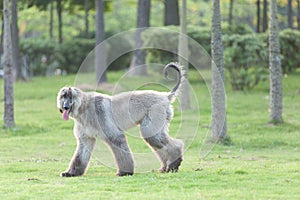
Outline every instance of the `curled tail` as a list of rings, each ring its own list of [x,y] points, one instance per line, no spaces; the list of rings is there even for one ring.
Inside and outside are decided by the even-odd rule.
[[[176,70],[178,73],[178,78],[177,82],[175,86],[170,92],[171,93],[169,97],[170,100],[174,98],[174,96],[182,81],[182,74],[181,65],[180,67],[179,63],[175,62],[170,62],[172,63],[167,64],[165,67],[163,71],[165,78],[169,77],[168,76],[168,68],[172,68]]]

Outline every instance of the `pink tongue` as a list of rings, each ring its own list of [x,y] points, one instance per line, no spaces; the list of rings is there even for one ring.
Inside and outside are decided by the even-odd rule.
[[[69,118],[69,114],[68,110],[64,110],[64,111],[62,115],[62,116],[64,120],[68,120]]]

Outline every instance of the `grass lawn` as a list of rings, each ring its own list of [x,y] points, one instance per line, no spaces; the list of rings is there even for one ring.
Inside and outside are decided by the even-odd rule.
[[[226,146],[209,144],[204,143],[205,135],[209,133],[211,101],[206,85],[191,71],[191,81],[198,103],[199,109],[180,113],[175,108],[175,116],[170,128],[170,132],[177,137],[185,139],[187,147],[179,173],[161,174],[155,171],[159,166],[156,161],[149,163],[143,156],[137,157],[138,173],[131,177],[116,177],[114,165],[106,164],[112,162],[109,153],[104,153],[105,165],[101,164],[101,151],[103,146],[99,143],[94,154],[87,172],[83,177],[63,178],[58,175],[67,168],[76,145],[72,132],[73,121],[63,121],[56,107],[56,94],[61,87],[67,85],[73,85],[75,76],[36,78],[27,83],[15,83],[15,115],[17,127],[10,130],[4,129],[2,119],[0,125],[0,199],[173,199],[300,199],[300,94],[296,92],[300,87],[300,72],[294,72],[283,79],[284,105],[284,124],[277,126],[268,125],[269,115],[268,109],[269,97],[268,82],[262,83],[252,91],[246,92],[236,92],[227,87],[227,112],[228,134],[232,140],[231,144]],[[127,133],[132,152],[143,152],[147,156],[152,155],[146,146],[137,136],[137,128]],[[109,80],[116,82],[122,74],[117,72],[108,74]],[[3,81],[1,80],[0,100],[3,105]],[[0,115],[3,116],[3,106],[0,106]]]

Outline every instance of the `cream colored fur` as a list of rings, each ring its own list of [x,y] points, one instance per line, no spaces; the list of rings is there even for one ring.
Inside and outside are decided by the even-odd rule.
[[[174,92],[159,92],[150,90],[142,91],[132,91],[110,96],[94,92],[84,92],[77,88],[73,87],[64,87],[59,92],[57,98],[57,106],[66,118],[67,115],[74,120],[74,134],[77,140],[77,147],[69,166],[68,170],[60,175],[68,177],[83,175],[86,170],[89,161],[97,138],[100,138],[106,142],[111,150],[118,168],[117,174],[121,176],[126,175],[132,175],[134,171],[134,163],[131,151],[124,135],[124,131],[134,126],[139,125],[142,138],[156,154],[161,163],[161,172],[177,171],[182,160],[183,144],[181,140],[175,139],[169,136],[168,129],[170,122],[173,117],[173,109],[171,104],[174,100]]]

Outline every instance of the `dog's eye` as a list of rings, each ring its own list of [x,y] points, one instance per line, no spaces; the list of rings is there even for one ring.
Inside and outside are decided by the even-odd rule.
[[[60,98],[65,98],[66,97],[66,93],[61,93],[60,96]]]

